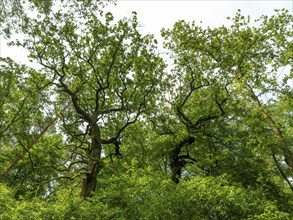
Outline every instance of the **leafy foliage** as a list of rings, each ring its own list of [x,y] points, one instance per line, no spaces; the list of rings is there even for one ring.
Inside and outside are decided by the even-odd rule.
[[[37,10],[47,10],[44,16],[39,13],[35,18],[27,17],[27,24],[20,29],[27,38],[13,43],[29,50],[31,60],[40,64],[40,68],[33,69],[16,63],[9,58],[0,58],[0,173],[0,219],[292,219],[293,208],[292,191],[292,88],[290,88],[291,73],[282,73],[283,68],[292,70],[292,45],[291,32],[292,16],[285,10],[278,11],[271,17],[262,16],[254,25],[238,11],[231,21],[231,25],[205,29],[193,22],[178,21],[171,30],[162,29],[165,48],[169,50],[169,59],[173,61],[171,73],[166,72],[166,65],[159,53],[153,35],[141,35],[136,14],[115,22],[112,14],[99,11],[95,1],[72,1],[62,9],[51,10],[47,5],[53,5],[53,1],[30,1]]]
[[[53,13],[53,8],[58,6],[64,10],[62,11],[69,11],[74,12],[78,14],[82,13],[101,12],[101,8],[103,8],[109,2],[115,2],[111,0],[105,0],[101,1],[97,0],[76,0],[72,1],[62,0],[30,0],[26,1],[16,0],[2,0],[0,4],[0,21],[1,25],[0,29],[0,33],[9,38],[15,32],[22,32],[22,29],[29,25],[29,20],[33,17],[33,14],[44,15],[48,15]]]

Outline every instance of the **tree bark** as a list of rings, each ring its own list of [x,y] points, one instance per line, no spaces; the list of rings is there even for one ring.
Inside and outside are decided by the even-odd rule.
[[[179,183],[179,179],[181,176],[182,169],[184,166],[184,162],[180,156],[179,156],[181,152],[181,148],[184,146],[192,144],[195,140],[194,137],[188,136],[188,137],[184,139],[179,143],[175,146],[175,148],[171,151],[169,156],[170,160],[170,165],[172,172],[172,176],[171,178],[174,183],[177,184]]]
[[[101,140],[100,128],[96,123],[92,128],[92,142],[91,147],[88,154],[88,163],[86,167],[86,175],[83,181],[82,188],[81,196],[84,201],[87,197],[91,197],[93,192],[95,192],[96,189],[97,177],[102,167],[101,156],[102,149]]]

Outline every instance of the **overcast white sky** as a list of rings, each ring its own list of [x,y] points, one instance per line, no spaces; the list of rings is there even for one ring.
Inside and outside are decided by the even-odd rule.
[[[202,25],[215,27],[227,23],[226,17],[233,17],[238,9],[241,9],[243,15],[250,15],[253,20],[260,17],[262,15],[272,15],[275,9],[285,8],[292,13],[293,7],[293,0],[279,1],[265,1],[261,0],[249,1],[233,0],[227,1],[199,1],[195,0],[183,1],[176,0],[171,1],[163,0],[165,1],[147,0],[118,0],[116,6],[112,5],[109,6],[104,10],[112,12],[115,18],[120,18],[124,16],[129,17],[132,11],[136,11],[138,15],[138,19],[143,26],[141,29],[143,33],[153,33],[160,42],[160,32],[161,28],[171,28],[175,22],[181,19],[188,21],[203,21]],[[7,47],[6,42],[1,36],[0,43],[0,56],[9,56],[21,63],[26,63],[26,53],[23,49]]]
[[[259,0],[251,1],[253,0],[243,1],[239,0],[221,1],[220,0],[212,1],[208,0],[204,1],[193,0],[185,1],[176,0],[170,1],[165,0],[161,1],[151,0],[142,0],[138,1],[130,0],[117,0],[117,6],[111,6],[106,9],[110,11],[117,17],[129,16],[132,11],[136,11],[138,14],[138,19],[144,26],[142,30],[146,32],[154,33],[158,37],[162,27],[171,28],[175,22],[181,19],[188,21],[202,21],[203,25],[215,27],[227,23],[226,17],[230,16],[233,17],[239,8],[244,15],[250,15],[253,20],[264,14],[267,15],[271,15],[274,13],[274,9],[287,8],[292,14],[293,0],[281,1],[267,1]]]

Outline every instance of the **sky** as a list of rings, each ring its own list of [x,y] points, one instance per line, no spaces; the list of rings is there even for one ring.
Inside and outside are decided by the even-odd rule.
[[[164,0],[160,1],[154,0],[118,0],[116,5],[109,5],[103,10],[112,12],[115,18],[130,17],[132,11],[136,11],[140,24],[142,25],[141,30],[143,34],[150,33],[154,34],[157,39],[161,42],[160,31],[163,28],[171,28],[176,21],[180,20],[193,21],[195,20],[198,24],[201,20],[203,26],[207,26],[214,27],[219,26],[228,22],[226,19],[228,16],[233,17],[238,9],[240,9],[243,15],[250,15],[252,20],[259,18],[262,15],[270,15],[274,14],[274,9],[286,8],[290,12],[292,13],[293,7],[293,0],[279,1],[269,0],[271,1],[256,0],[254,1],[250,0],[244,1],[240,0],[220,1],[209,1],[211,0],[201,1],[196,0],[182,1],[177,0],[170,1]],[[4,57],[9,56],[19,63],[27,63],[26,57],[27,53],[24,49],[7,47],[6,45],[7,41],[2,37],[0,35],[0,56]]]
[[[158,39],[160,36],[160,31],[162,27],[171,28],[176,21],[181,20],[203,22],[202,25],[214,27],[227,23],[226,19],[228,16],[233,17],[238,9],[240,9],[243,15],[250,15],[253,20],[258,18],[262,15],[271,15],[274,13],[274,9],[281,8],[287,8],[292,14],[293,6],[293,0],[281,1],[265,1],[259,0],[251,1],[253,0],[243,1],[239,0],[221,1],[212,1],[208,0],[204,1],[193,0],[185,1],[176,0],[170,1],[164,0],[160,1],[152,0],[142,0],[138,1],[130,0],[118,0],[117,5],[106,8],[113,13],[114,17],[122,17],[124,16],[129,17],[132,11],[136,11],[138,15],[138,19],[143,25],[142,31],[145,33],[154,33]]]

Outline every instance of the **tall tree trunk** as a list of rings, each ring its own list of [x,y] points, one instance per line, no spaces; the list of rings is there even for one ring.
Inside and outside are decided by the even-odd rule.
[[[100,127],[99,129],[98,125],[94,125],[92,129],[92,136],[93,134],[91,147],[88,156],[88,163],[86,168],[87,174],[86,172],[86,176],[83,181],[81,195],[82,199],[85,199],[92,196],[92,194],[96,189],[97,177],[102,167],[101,156],[102,149],[101,142]]]

